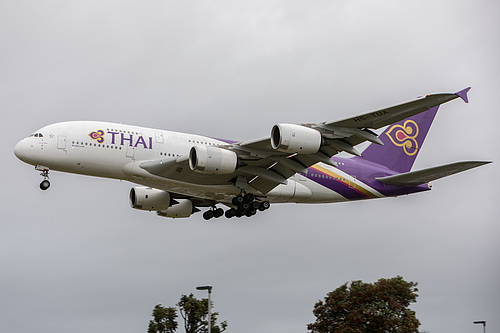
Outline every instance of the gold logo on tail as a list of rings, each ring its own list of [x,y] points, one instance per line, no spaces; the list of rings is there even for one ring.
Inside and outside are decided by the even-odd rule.
[[[406,120],[403,125],[394,125],[388,130],[386,134],[394,144],[399,147],[403,147],[404,151],[408,156],[412,156],[416,154],[418,150],[418,142],[415,140],[419,133],[419,128],[415,121],[411,120]]]

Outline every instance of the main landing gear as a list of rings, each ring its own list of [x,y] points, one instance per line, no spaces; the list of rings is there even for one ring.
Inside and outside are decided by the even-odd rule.
[[[207,220],[214,218],[218,218],[224,215],[224,210],[221,208],[212,207],[211,209],[203,213],[203,217],[206,221]]]
[[[232,200],[232,204],[237,208],[231,208],[223,212],[222,208],[216,208],[214,207],[203,214],[204,219],[208,220],[214,217],[216,218],[220,217],[224,214],[226,218],[241,217],[245,216],[250,217],[254,215],[259,211],[263,211],[269,209],[270,205],[269,201],[264,201],[256,200],[255,194],[250,193],[245,194],[236,196]]]
[[[40,171],[42,171],[40,175],[45,179],[40,183],[40,189],[45,191],[46,190],[50,187],[50,183],[48,179],[49,177],[49,170],[48,168],[40,167],[37,166],[36,169]]]

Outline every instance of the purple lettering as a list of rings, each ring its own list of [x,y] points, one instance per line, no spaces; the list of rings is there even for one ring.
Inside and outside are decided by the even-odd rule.
[[[143,137],[141,136],[140,135],[134,147],[136,147],[140,144],[144,146],[144,148],[147,148],[146,143]]]
[[[111,142],[112,140],[111,144],[115,144],[115,135],[120,134],[117,132],[112,132],[108,131],[108,133],[112,134],[112,138]]]
[[[149,137],[149,149],[153,149],[152,146],[152,137]]]
[[[129,134],[129,138],[125,138],[125,134],[123,133],[121,133],[121,145],[124,145],[124,141],[129,141],[129,146],[130,146],[134,145],[132,144],[133,136],[132,134]]]

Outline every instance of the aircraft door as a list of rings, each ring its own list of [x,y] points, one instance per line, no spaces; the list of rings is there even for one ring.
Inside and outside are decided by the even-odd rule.
[[[354,176],[348,178],[348,182],[349,188],[350,188],[354,189],[356,186],[356,177]]]
[[[163,132],[156,131],[155,134],[156,143],[164,144],[162,143],[164,143],[164,139]]]
[[[135,154],[136,148],[132,146],[127,146],[126,153],[126,157],[128,157],[134,159],[135,159]]]
[[[57,147],[59,149],[65,150],[66,148],[67,141],[67,137],[65,136],[58,136]]]

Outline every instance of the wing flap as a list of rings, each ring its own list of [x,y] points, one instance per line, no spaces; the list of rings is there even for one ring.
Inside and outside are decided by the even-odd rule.
[[[255,189],[259,191],[265,195],[279,185],[280,184],[257,176],[249,182],[249,185]]]
[[[381,182],[390,185],[409,186],[415,186],[423,184],[461,172],[487,164],[492,162],[486,161],[467,161],[463,162],[458,162],[450,164],[414,171],[386,177],[379,177],[375,179]]]
[[[242,172],[249,175],[256,175],[261,178],[265,179],[271,182],[278,184],[282,184],[286,185],[287,183],[287,178],[286,178],[279,174],[273,171],[263,168],[259,167],[243,166],[238,169],[238,171]]]

